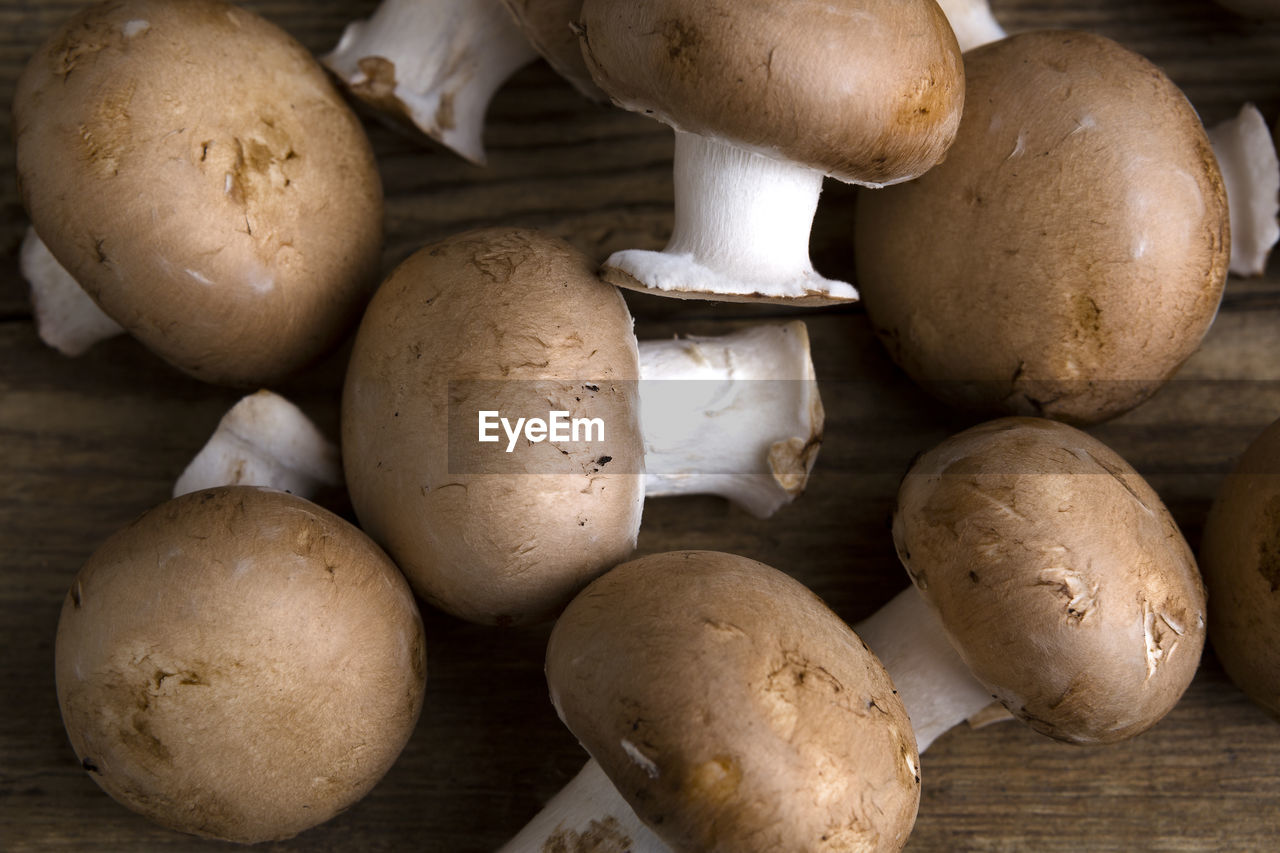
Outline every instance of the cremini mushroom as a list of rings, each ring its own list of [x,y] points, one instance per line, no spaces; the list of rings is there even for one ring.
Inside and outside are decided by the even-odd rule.
[[[655,851],[890,851],[902,848],[914,823],[919,793],[918,757],[908,719],[884,668],[854,633],[809,590],[780,571],[742,557],[704,550],[651,555],[619,566],[593,582],[569,604],[552,631],[546,658],[546,677],[557,713],[594,759],[549,808],[503,848],[503,853],[568,849]]]
[[[109,538],[82,567],[63,603],[55,647],[57,693],[67,734],[83,769],[115,800],[163,825],[186,833],[247,843],[286,838],[322,822],[361,799],[388,770],[409,738],[422,707],[425,673],[424,630],[412,594],[394,565],[366,536],[336,516],[286,493],[242,486],[195,492],[158,506]]]
[[[462,234],[421,250],[395,270],[373,298],[356,337],[342,404],[342,452],[351,501],[365,529],[391,553],[421,596],[463,618],[500,623],[548,616],[594,576],[627,558],[635,546],[647,479],[654,493],[721,493],[759,516],[767,515],[802,491],[821,442],[822,410],[803,324],[793,323],[721,337],[661,341],[638,346],[621,292],[598,279],[593,262],[564,242],[526,229],[493,229]]]
[[[212,487],[243,484],[266,487],[287,492],[312,501],[321,490],[342,486],[344,482],[338,447],[328,440],[302,410],[284,397],[265,389],[240,399],[223,417],[209,440],[186,467],[174,485],[173,497]]]
[[[1209,594],[1209,633],[1214,652],[1233,681],[1274,717],[1280,720],[1280,420],[1263,431],[1247,448],[1221,486],[1205,524],[1200,552],[1201,564]]]
[[[1019,33],[965,54],[968,96],[959,134],[943,163],[912,183],[858,195],[856,245],[858,281],[869,318],[892,356],[917,382],[949,403],[991,414],[1038,414],[1079,424],[1095,423],[1132,408],[1153,394],[1195,350],[1216,314],[1226,278],[1230,244],[1226,193],[1208,140],[1194,110],[1176,86],[1150,62],[1103,36],[1074,32]]]
[[[13,106],[17,162],[23,198],[36,232],[54,257],[108,315],[159,356],[197,378],[226,384],[268,384],[313,360],[347,332],[377,279],[382,229],[382,195],[376,164],[363,129],[310,53],[280,29],[247,10],[215,0],[126,0],[91,6],[64,23],[31,58],[18,83]]]
[[[823,4],[738,3],[729,5],[683,0],[637,3],[620,0],[585,0],[581,15],[582,49],[593,79],[620,106],[657,118],[675,128],[675,212],[672,236],[664,251],[625,250],[605,260],[606,280],[621,286],[682,298],[826,304],[857,299],[853,285],[821,277],[812,267],[808,252],[809,234],[824,174],[848,182],[877,186],[902,181],[923,173],[941,159],[956,133],[964,97],[964,76],[959,49],[944,16],[932,0],[847,0]]]
[[[1252,104],[1244,104],[1237,116],[1210,127],[1207,132],[1223,177],[1229,204],[1231,242],[1230,272],[1243,276],[1261,276],[1265,270],[1268,255],[1280,237],[1280,160],[1271,132],[1257,107]]]
[[[417,130],[474,163],[484,164],[483,129],[485,115],[494,93],[512,73],[538,56],[500,0],[382,0],[370,18],[348,24],[335,48],[321,58],[354,96],[389,118]]]
[[[593,81],[582,54],[577,33],[577,25],[583,0],[502,0],[533,46],[555,71],[567,80],[585,96],[596,101],[605,101],[609,98]]]

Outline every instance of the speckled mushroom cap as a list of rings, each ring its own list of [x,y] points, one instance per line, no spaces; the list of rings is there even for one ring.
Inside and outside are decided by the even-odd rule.
[[[347,375],[342,411],[343,460],[352,502],[364,529],[387,548],[419,594],[437,606],[470,620],[501,624],[549,616],[594,576],[629,556],[636,544],[643,501],[643,456],[637,409],[638,350],[631,318],[619,291],[596,278],[591,260],[562,241],[530,230],[493,229],[464,233],[419,251],[393,272],[374,297],[359,328]],[[476,412],[492,410],[511,418],[557,410],[604,421],[606,451],[587,443],[526,443],[508,457],[498,444],[479,444]]]
[[[913,183],[859,196],[856,236],[858,285],[873,325],[896,361],[915,379],[947,402],[994,414],[1036,414],[1079,424],[1098,422],[1133,407],[1154,393],[1195,350],[1214,317],[1221,297],[1230,254],[1225,190],[1208,139],[1191,105],[1173,83],[1148,61],[1102,36],[1073,32],[1024,33],[969,51],[965,57],[968,93],[961,130],[944,163]]]
[[[1172,517],[1151,488],[1121,457],[1092,437],[1072,427],[1046,419],[1006,418],[975,426],[939,444],[916,461],[901,484],[892,532],[900,559],[923,596],[939,612],[944,629],[971,670],[1011,712],[1044,735],[1074,743],[1112,742],[1146,731],[1174,706],[1197,670],[1205,634],[1205,593],[1192,555]]]
[[[958,127],[966,87],[959,48],[945,16],[932,0],[844,0],[832,3],[786,3],[752,0],[725,5],[701,0],[661,0],[639,4],[625,0],[586,0],[582,7],[582,49],[593,78],[620,106],[652,116],[680,130],[727,141],[763,154],[804,164],[847,182],[882,184],[907,179],[925,171],[942,158]]]
[[[743,557],[707,551],[685,551],[646,556],[613,569],[577,596],[558,620],[549,642],[545,669],[553,700],[562,718],[644,822],[677,851],[794,851],[899,850],[913,827],[919,796],[918,756],[910,723],[884,668],[853,632],[809,590],[781,572]]]
[[[502,0],[533,46],[555,71],[567,80],[585,96],[598,101],[605,101],[609,98],[593,81],[584,60],[575,29],[582,6],[582,0]]]
[[[189,833],[247,843],[286,838],[332,817],[365,795],[390,767],[411,735],[422,705],[426,670],[423,629],[411,591],[387,556],[354,526],[298,497],[256,487],[234,486],[195,492],[160,505],[110,537],[83,566],[63,603],[56,639],[57,694],[71,744],[91,778],[119,802],[166,826]]]
[[[1209,628],[1213,649],[1229,675],[1247,694],[1273,716],[1280,720],[1280,421],[1275,422],[1251,444],[1222,485],[1205,524],[1200,552],[1201,564],[1210,595]]]
[[[41,239],[105,312],[149,348],[183,371],[206,381],[241,385],[268,384],[318,356],[352,326],[377,279],[382,229],[382,194],[372,150],[362,128],[310,54],[283,31],[247,10],[213,0],[126,0],[92,6],[69,20],[35,54],[19,81],[14,104],[18,167],[24,202]]]

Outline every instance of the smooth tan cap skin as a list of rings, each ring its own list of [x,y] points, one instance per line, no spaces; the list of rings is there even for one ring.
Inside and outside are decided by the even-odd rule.
[[[808,589],[779,571],[749,559],[716,552],[686,551],[647,556],[622,565],[596,580],[567,607],[550,636],[546,666],[551,695],[561,717],[645,823],[676,851],[800,851],[899,850],[914,825],[919,796],[918,757],[910,724],[885,670],[858,637]]]
[[[41,47],[21,76],[13,105],[22,196],[36,230],[55,256],[111,318],[172,365],[204,381],[236,385],[270,384],[319,356],[353,325],[377,278],[382,236],[382,194],[375,161],[363,129],[311,55],[283,31],[247,10],[212,0],[127,0],[95,5],[72,18]]]
[[[1158,722],[1176,703],[1197,670],[1205,636],[1205,594],[1194,559],[1172,517],[1151,488],[1121,457],[1097,440],[1072,427],[1042,418],[1006,418],[978,425],[945,441],[917,459],[901,485],[892,530],[899,557],[919,591],[938,612],[952,643],[973,672],[1012,713],[1038,731],[1059,740],[1081,744],[1114,742],[1139,733]]]
[[[1201,564],[1210,594],[1210,637],[1215,653],[1234,682],[1274,717],[1280,720],[1280,421],[1275,422],[1252,443],[1222,485],[1205,524],[1200,552]]]
[[[919,175],[940,160],[957,131],[966,88],[959,47],[944,14],[932,0],[844,0],[832,3],[749,1],[725,5],[702,0],[661,0],[639,4],[625,0],[585,0],[582,9],[582,51],[594,79],[620,106],[652,116],[678,129],[723,140],[781,159],[796,161],[847,182],[884,184]]]
[[[1154,393],[1195,350],[1217,312],[1230,258],[1226,195],[1214,156],[1195,112],[1177,87],[1151,63],[1106,38],[1077,32],[1022,33],[965,54],[968,94],[960,132],[942,164],[912,183],[859,195],[856,236],[858,285],[873,325],[894,358],[914,379],[947,402],[991,414],[1036,414],[1078,424],[1094,423],[1127,411]]]
[[[287,838],[330,818],[360,799],[388,770],[409,738],[422,707],[426,662],[422,623],[409,587],[387,557],[354,526],[298,497],[257,487],[233,486],[195,492],[160,505],[109,538],[83,566],[63,604],[56,639],[57,689],[63,720],[76,755],[91,778],[119,802],[173,830],[246,843]]]
[[[342,450],[350,496],[363,528],[389,551],[418,593],[434,605],[472,621],[501,624],[548,618],[593,577],[628,557],[636,545],[643,500],[643,455],[637,408],[638,351],[631,318],[619,291],[597,279],[593,262],[565,242],[527,229],[495,229],[465,233],[420,250],[395,270],[373,298],[356,337],[342,400]],[[550,410],[570,411],[573,418],[600,418],[605,425],[606,453],[588,452],[594,445],[520,442],[517,452],[507,457],[499,444],[479,444],[475,411],[500,411],[503,417],[546,416]],[[461,415],[451,440],[450,408]]]

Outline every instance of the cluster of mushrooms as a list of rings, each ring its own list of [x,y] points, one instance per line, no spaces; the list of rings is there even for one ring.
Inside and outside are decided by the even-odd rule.
[[[491,626],[556,619],[545,661],[551,703],[592,757],[579,777],[503,849],[716,850],[897,850],[907,842],[920,800],[919,752],[959,721],[1003,714],[1066,743],[1111,743],[1146,731],[1174,706],[1196,672],[1207,629],[1230,676],[1274,715],[1280,708],[1280,421],[1260,437],[1227,480],[1207,524],[1200,567],[1162,501],[1125,460],[1081,429],[1139,406],[1176,372],[1211,326],[1229,270],[1259,273],[1275,240],[1278,170],[1270,132],[1255,109],[1208,134],[1178,88],[1153,64],[1107,38],[1080,32],[1003,33],[984,5],[926,0],[716,4],[678,0],[388,0],[320,62],[272,23],[222,0],[122,0],[90,6],[53,33],[26,67],[14,105],[20,187],[33,227],[22,254],[43,338],[70,354],[122,329],[178,369],[207,382],[260,389],[281,381],[357,330],[342,395],[340,451],[288,401],[262,390],[236,405],[163,503],[108,539],[82,569],[65,599],[56,638],[57,691],[67,733],[85,771],[117,801],[172,829],[241,843],[286,838],[326,820],[368,793],[398,757],[422,710],[427,661],[419,603]],[[920,454],[901,482],[891,535],[911,584],[877,614],[851,628],[786,573],[739,555],[697,550],[632,557],[647,496],[716,493],[763,519],[799,496],[819,454],[824,416],[804,323],[758,323],[730,336],[637,342],[620,286],[685,299],[827,305],[861,299],[879,337],[904,371],[944,401],[992,418]],[[601,266],[561,240],[519,227],[469,231],[420,249],[379,284],[383,197],[372,149],[338,82],[368,105],[480,163],[486,102],[507,75],[539,53],[586,96],[649,115],[675,128],[674,229],[665,251],[618,251]],[[858,185],[856,285],[819,276],[808,259],[808,233],[825,175]],[[473,440],[476,412],[540,408],[609,425],[607,434],[580,440]],[[345,486],[360,528],[308,499]]]

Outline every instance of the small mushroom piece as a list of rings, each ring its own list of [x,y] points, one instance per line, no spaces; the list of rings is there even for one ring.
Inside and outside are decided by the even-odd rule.
[[[305,365],[334,344],[350,328],[376,280],[381,251],[382,195],[378,172],[365,131],[312,56],[284,31],[248,10],[216,0],[126,0],[89,6],[53,33],[28,63],[17,84],[13,108],[17,164],[24,203],[39,236],[56,259],[107,315],[167,362],[204,381],[236,385],[269,384]]]
[[[583,0],[502,0],[533,46],[556,72],[572,84],[581,94],[594,101],[608,101],[608,96],[593,82],[581,51],[577,29]]]
[[[1225,184],[1230,212],[1231,256],[1229,271],[1242,276],[1259,276],[1264,273],[1269,253],[1280,237],[1280,159],[1270,131],[1256,106],[1245,103],[1237,116],[1214,125],[1207,132]]]
[[[1198,668],[1205,632],[1205,595],[1192,553],[1156,493],[1121,457],[1097,440],[1070,426],[1045,419],[1007,418],[978,425],[943,442],[917,459],[901,484],[892,532],[900,560],[962,659],[994,698],[1038,732],[1071,743],[1109,743],[1144,732],[1174,707]],[[888,666],[915,723],[908,681]],[[906,637],[919,629],[901,624],[897,636]],[[890,642],[871,646],[888,657]]]
[[[857,277],[869,318],[893,358],[919,384],[949,404],[991,414],[1041,415],[1077,424],[1093,424],[1137,406],[1163,385],[1195,350],[1214,318],[1226,279],[1230,247],[1226,192],[1204,129],[1184,94],[1150,62],[1103,36],[1074,32],[1019,33],[965,54],[968,95],[959,133],[944,162],[914,182],[858,196],[856,236]]]
[[[593,582],[571,602],[553,628],[547,651],[546,676],[556,711],[604,772],[589,768],[577,787],[608,781],[660,841],[676,851],[889,851],[902,849],[914,823],[920,787],[918,758],[911,726],[885,670],[854,633],[809,590],[780,571],[742,557],[704,550],[654,554],[619,566]],[[596,833],[616,843],[591,849],[666,850],[644,832],[607,817],[592,826],[590,817],[602,814],[599,801],[585,797],[582,811],[564,808],[551,820],[538,820],[504,848],[504,853],[571,848],[555,844]]]
[[[682,0],[636,3],[619,0],[584,0],[581,23],[582,50],[593,79],[619,105],[665,122],[676,130],[674,174],[675,210],[672,237],[663,252],[625,250],[605,260],[605,277],[613,284],[673,297],[818,305],[856,300],[853,285],[821,277],[809,263],[809,234],[824,174],[846,182],[878,186],[914,178],[941,160],[956,133],[964,97],[964,74],[958,46],[944,16],[932,0],[849,0],[820,4],[751,2],[730,5]]]
[[[271,490],[241,486],[200,491],[157,506],[108,539],[83,566],[62,606],[55,647],[57,694],[65,726],[76,756],[97,784],[120,803],[169,828],[202,836],[247,843],[287,838],[328,819],[365,796],[396,760],[420,716],[425,680],[424,630],[412,594],[396,568],[370,540],[349,523],[299,498]]]
[[[483,127],[487,108],[496,90],[518,69],[538,56],[500,0],[383,0],[369,19],[348,24],[335,48],[321,59],[355,97],[390,119],[417,130],[475,164],[484,164]]]
[[[767,515],[802,492],[821,442],[822,410],[803,324],[793,323],[716,338],[679,339],[638,346],[621,292],[601,281],[591,260],[562,241],[525,229],[491,229],[461,234],[419,251],[393,272],[374,296],[356,337],[342,400],[342,452],[352,504],[365,529],[390,552],[423,598],[465,619],[498,624],[549,616],[592,578],[628,557],[635,546],[647,483],[659,494],[720,493],[757,515]],[[555,436],[548,425],[556,412],[588,429]]]
[[[72,357],[82,355],[98,342],[124,333],[124,329],[103,312],[72,276],[58,263],[32,227],[28,227],[21,245],[19,256],[20,271],[29,285],[37,334],[44,343],[65,355]]]
[[[953,29],[962,52],[966,52],[973,48],[1004,38],[1007,34],[992,13],[988,0],[937,0],[938,4],[946,16]]]
[[[283,491],[311,500],[325,487],[341,487],[344,482],[338,447],[326,438],[302,410],[282,396],[265,389],[243,398],[224,415],[210,439],[186,467],[174,485],[173,497],[213,487],[228,485],[255,485]]]
[[[1272,716],[1280,720],[1280,420],[1263,431],[1250,445],[1221,485],[1204,527],[1200,558],[1209,595],[1209,633],[1214,652],[1233,681]]]

